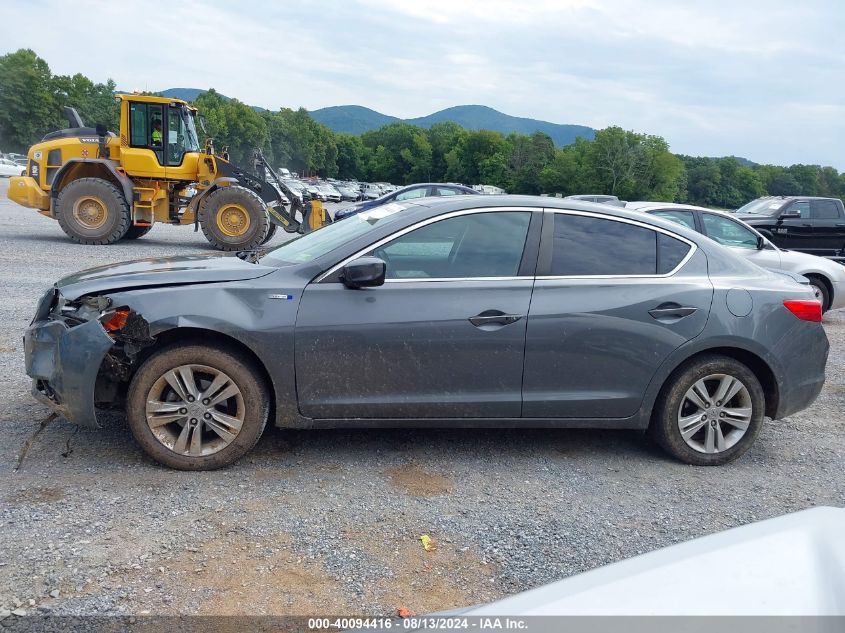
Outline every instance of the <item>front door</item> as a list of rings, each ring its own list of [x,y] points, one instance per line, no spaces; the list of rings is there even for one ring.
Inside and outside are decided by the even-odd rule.
[[[637,413],[646,389],[661,363],[678,347],[700,333],[707,321],[714,290],[707,274],[706,256],[688,241],[656,228],[628,220],[575,211],[547,211],[536,279],[528,321],[523,392],[523,418],[625,418]]]
[[[810,215],[810,205],[808,200],[795,200],[788,206],[781,210],[781,214],[797,215],[798,217],[780,219],[772,231],[777,245],[783,248],[811,252],[813,248],[813,233]]]
[[[538,238],[541,213],[524,210],[473,210],[422,223],[374,246],[367,254],[381,258],[387,263],[387,280],[381,287],[353,290],[331,277],[306,286],[298,313],[295,337],[296,384],[301,414],[313,418],[508,418],[520,416],[525,333],[537,248],[525,248]]]

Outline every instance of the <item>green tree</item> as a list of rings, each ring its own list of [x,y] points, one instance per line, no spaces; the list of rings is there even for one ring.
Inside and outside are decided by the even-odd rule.
[[[340,133],[336,135],[335,139],[337,147],[337,176],[342,179],[360,178],[364,169],[365,149],[360,137],[349,134]]]
[[[61,119],[54,98],[51,82],[52,77],[48,64],[30,49],[22,49],[0,57],[0,147],[4,151],[25,152],[30,145],[39,141],[44,134],[58,127]]]
[[[398,184],[402,184],[430,180],[432,168],[432,148],[424,129],[402,122],[388,124],[377,130],[370,131],[361,136],[363,144],[374,151],[369,164],[370,178],[377,180],[383,180]]]
[[[119,132],[119,105],[115,100],[115,83],[110,79],[104,84],[94,83],[82,74],[78,73],[72,76],[54,76],[51,81],[54,101],[58,107],[65,106],[70,106],[75,108],[86,125],[93,127],[101,123],[106,125],[108,129],[115,132]]]

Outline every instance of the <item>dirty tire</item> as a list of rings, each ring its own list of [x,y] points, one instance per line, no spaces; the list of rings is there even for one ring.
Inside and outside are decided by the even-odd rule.
[[[134,226],[130,226],[123,239],[131,240],[138,239],[144,236],[152,230],[152,226]]]
[[[126,234],[131,222],[129,205],[117,187],[107,180],[96,178],[82,178],[71,182],[62,189],[57,198],[57,219],[63,231],[73,240],[81,244],[94,245],[112,244],[120,240]]]
[[[167,347],[157,352],[144,362],[130,382],[126,401],[128,422],[133,435],[147,454],[161,464],[180,470],[213,470],[231,465],[252,449],[261,437],[267,421],[270,408],[267,386],[252,362],[235,351],[222,347],[198,344],[181,344]],[[243,420],[240,430],[224,448],[208,455],[192,456],[178,453],[164,445],[153,432],[147,422],[147,400],[159,398],[157,393],[151,393],[169,371],[187,365],[202,366],[223,372],[240,391],[242,396],[241,403],[244,409]],[[217,441],[217,436],[206,426],[203,432],[205,436]],[[170,425],[179,428],[179,422]]]
[[[199,212],[199,223],[208,241],[217,249],[227,251],[252,250],[260,246],[268,230],[269,219],[262,200],[253,192],[241,186],[229,186],[215,190],[204,199]]]
[[[749,368],[733,358],[716,355],[705,355],[691,360],[681,366],[667,379],[655,404],[649,429],[649,433],[658,444],[671,455],[688,464],[702,466],[712,466],[726,464],[740,457],[751,447],[761,430],[765,411],[765,396],[759,381]],[[687,392],[701,379],[715,375],[726,375],[738,380],[745,386],[751,406],[751,414],[747,430],[735,444],[721,452],[711,453],[700,452],[689,446],[682,436],[679,426],[680,409]]]
[[[269,227],[267,233],[263,239],[261,244],[266,244],[273,238],[277,230],[278,226],[274,223],[270,221]]]

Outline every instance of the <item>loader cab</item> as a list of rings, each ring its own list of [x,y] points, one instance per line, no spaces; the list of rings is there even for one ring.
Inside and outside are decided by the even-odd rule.
[[[127,128],[121,130],[122,139],[127,141],[122,149],[122,161],[124,169],[132,176],[146,178],[194,181],[196,177],[200,146],[195,124],[196,110],[182,102],[139,96],[126,96],[122,106],[126,115],[121,117]]]

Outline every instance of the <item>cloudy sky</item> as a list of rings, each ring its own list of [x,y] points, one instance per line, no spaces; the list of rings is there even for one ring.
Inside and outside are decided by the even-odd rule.
[[[201,2],[180,1],[4,0],[0,30],[0,54],[25,46],[34,49],[59,74],[81,72],[100,82],[110,77],[123,89],[159,90],[171,87],[213,87],[224,94],[267,108],[359,104],[399,117],[418,117],[455,104],[484,104],[513,115],[600,127],[613,125],[664,136],[676,152],[699,155],[741,155],[759,162],[829,164],[845,171],[845,0],[527,0],[382,0]]]

